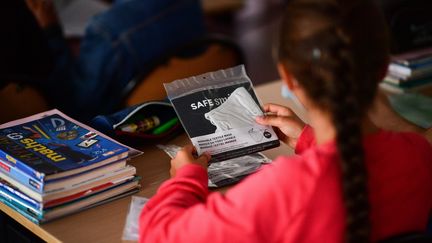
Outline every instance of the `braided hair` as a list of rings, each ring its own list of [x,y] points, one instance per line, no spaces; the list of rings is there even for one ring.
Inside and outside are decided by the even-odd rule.
[[[278,47],[278,59],[296,78],[299,83],[316,106],[330,113],[336,130],[336,142],[339,153],[342,176],[343,193],[347,215],[345,236],[346,242],[370,242],[370,231],[369,208],[367,184],[367,174],[364,162],[364,153],[362,143],[362,123],[376,93],[378,83],[388,59],[388,39],[384,20],[377,8],[371,0],[332,0],[293,0],[288,6],[282,22]]]

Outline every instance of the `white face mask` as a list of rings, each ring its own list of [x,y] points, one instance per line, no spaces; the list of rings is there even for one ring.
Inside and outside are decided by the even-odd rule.
[[[281,89],[281,93],[282,97],[288,99],[292,100],[297,107],[298,107],[301,112],[306,113],[307,111],[307,110],[294,93],[290,91],[288,87],[284,84],[283,84]]]

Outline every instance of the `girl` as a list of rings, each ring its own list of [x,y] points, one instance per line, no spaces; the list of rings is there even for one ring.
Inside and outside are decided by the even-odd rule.
[[[388,42],[383,19],[371,0],[332,1],[328,0],[293,0],[288,6],[281,27],[278,50],[278,67],[283,80],[309,112],[310,125],[303,124],[290,109],[278,105],[268,104],[263,109],[275,115],[257,118],[258,123],[276,126],[281,140],[294,148],[297,156],[277,158],[273,163],[229,190],[225,195],[208,192],[206,166],[209,156],[205,154],[197,158],[193,157],[194,148],[190,146],[184,147],[171,162],[172,179],[164,183],[143,209],[140,219],[140,242],[365,242],[381,240],[401,233],[425,230],[432,203],[432,148],[424,138],[412,133],[396,133],[378,129],[367,119],[367,113],[376,94],[378,83],[385,73],[388,60]]]

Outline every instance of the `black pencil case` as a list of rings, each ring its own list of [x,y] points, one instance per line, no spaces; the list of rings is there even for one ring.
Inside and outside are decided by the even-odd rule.
[[[170,139],[178,135],[184,131],[179,121],[177,120],[174,125],[171,126],[166,130],[158,134],[153,134],[151,130],[143,132],[141,131],[137,131],[133,132],[120,130],[120,127],[137,119],[137,117],[157,117],[159,121],[159,124],[164,124],[177,117],[174,109],[170,103],[165,101],[150,101],[144,103],[126,108],[110,115],[100,115],[91,120],[91,124],[94,128],[119,141],[128,145],[135,146],[139,145],[155,143]]]

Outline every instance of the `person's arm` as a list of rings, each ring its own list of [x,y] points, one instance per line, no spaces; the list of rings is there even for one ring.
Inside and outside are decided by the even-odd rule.
[[[52,0],[26,0],[27,5],[44,31],[51,54],[54,61],[54,65],[49,79],[40,84],[40,85],[46,96],[51,102],[68,114],[79,119],[87,120],[93,117],[99,112],[106,112],[106,107],[111,107],[114,101],[103,99],[103,95],[111,81],[116,78],[115,73],[119,64],[118,60],[111,58],[112,54],[112,45],[109,33],[101,33],[102,26],[102,21],[93,21],[88,24],[85,35],[80,42],[80,54],[76,57],[73,55],[67,41],[64,36],[62,28],[58,20]]]
[[[312,192],[314,188],[307,186],[298,187],[298,182],[302,185],[311,185],[309,174],[300,173],[296,166],[301,167],[305,165],[302,161],[293,159],[288,164],[283,161],[276,161],[229,190],[225,195],[218,193],[207,194],[207,170],[201,166],[193,164],[187,164],[177,170],[175,177],[164,183],[157,192],[144,207],[140,216],[139,230],[140,236],[140,242],[267,242],[275,242],[281,240],[282,235],[286,234],[286,226],[305,205],[304,201]],[[275,217],[275,215],[283,215],[283,217]],[[296,198],[295,202],[290,199]]]
[[[305,125],[300,135],[296,144],[295,151],[296,154],[300,154],[313,146],[317,145],[316,144],[316,141],[313,129],[311,126],[307,125]]]
[[[374,124],[379,127],[385,129],[396,131],[416,132],[424,135],[428,141],[432,143],[432,127],[428,129],[425,129],[407,120],[395,112],[391,106],[389,101],[387,97],[383,92],[379,92],[376,98],[373,106],[369,113],[369,117]]]

